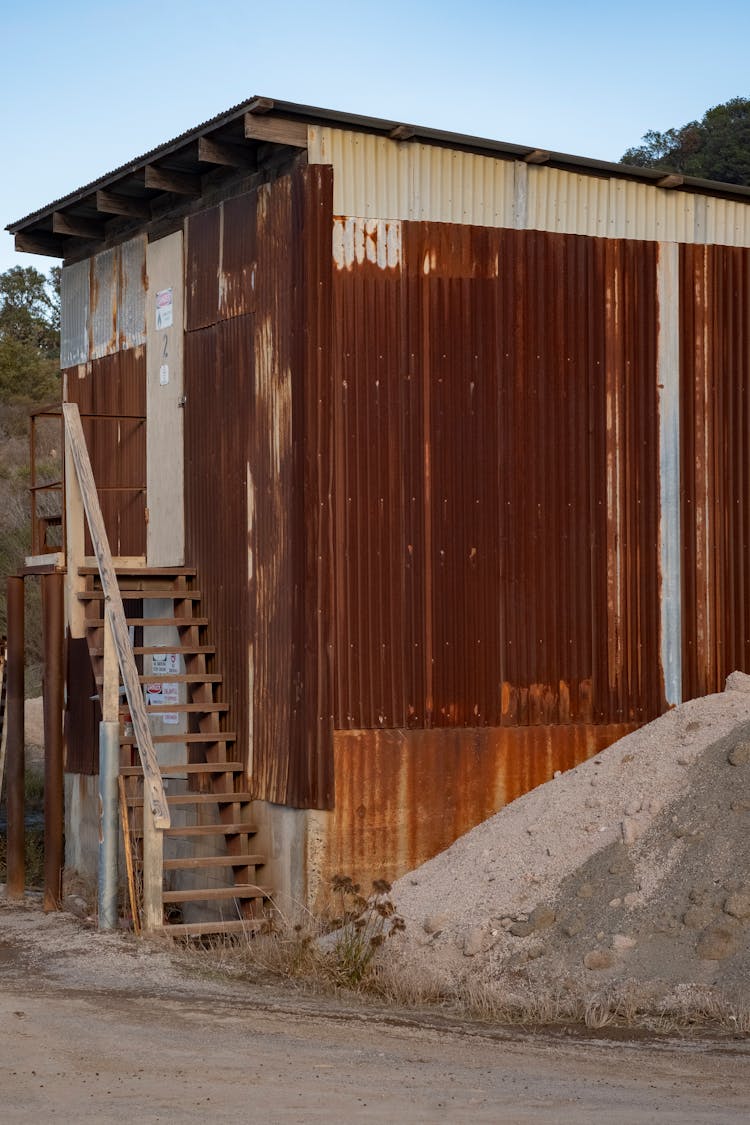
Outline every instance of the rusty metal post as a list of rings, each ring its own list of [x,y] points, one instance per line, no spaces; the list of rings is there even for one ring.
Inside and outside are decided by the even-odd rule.
[[[7,783],[7,878],[6,893],[9,898],[22,898],[25,890],[25,757],[24,730],[24,579],[12,575],[7,580],[7,611],[8,633],[7,664],[7,702],[6,711],[7,733],[6,761]]]
[[[64,597],[63,576],[59,572],[42,576],[44,648],[44,739],[45,746],[44,769],[44,909],[48,912],[59,908],[62,890],[63,850],[63,736],[62,731],[64,696],[63,691]]]

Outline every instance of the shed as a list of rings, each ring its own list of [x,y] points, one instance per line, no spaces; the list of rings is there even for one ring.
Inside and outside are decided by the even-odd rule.
[[[165,848],[165,902],[183,903],[179,926],[209,925],[190,861],[199,859],[227,913],[233,886],[265,885],[289,901],[320,902],[332,874],[391,879],[407,872],[518,795],[585,759],[682,700],[720,689],[728,670],[750,670],[749,529],[750,189],[256,97],[9,226],[18,249],[62,257],[62,398],[78,408],[173,816]],[[65,568],[67,640],[66,863],[90,872],[96,865],[98,748],[91,679],[102,681],[102,596],[88,529],[84,541],[68,446],[65,539],[58,553],[41,543],[29,566]],[[126,706],[120,708],[121,765],[138,834],[140,768]],[[190,922],[186,901],[201,904],[203,922]]]

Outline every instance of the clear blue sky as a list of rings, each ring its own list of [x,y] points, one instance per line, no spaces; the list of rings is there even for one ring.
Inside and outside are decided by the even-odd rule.
[[[254,94],[404,121],[614,161],[649,128],[664,129],[700,117],[707,108],[738,95],[749,96],[750,3],[746,0],[607,3],[487,0],[382,0],[375,4],[358,0],[273,0],[269,3],[120,0],[0,0],[0,134],[3,156],[0,183],[0,228]],[[15,254],[9,234],[0,234],[0,271],[18,263],[47,268],[46,259]]]

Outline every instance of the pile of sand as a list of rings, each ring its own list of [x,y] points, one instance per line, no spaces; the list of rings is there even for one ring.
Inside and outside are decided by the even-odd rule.
[[[389,946],[399,958],[453,988],[469,981],[495,986],[521,980],[556,986],[566,982],[595,985],[633,982],[654,995],[674,995],[688,987],[750,1003],[750,677],[733,672],[724,693],[685,703],[597,756],[512,803],[394,885],[394,899],[407,927]]]

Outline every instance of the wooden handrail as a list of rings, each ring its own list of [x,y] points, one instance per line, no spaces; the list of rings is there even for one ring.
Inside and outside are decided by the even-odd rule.
[[[62,407],[66,434],[75,469],[107,607],[113,642],[127,699],[144,776],[144,786],[147,794],[155,828],[164,829],[170,827],[170,816],[158,763],[152,740],[147,713],[129,637],[122,599],[116,576],[77,404],[64,402]]]

